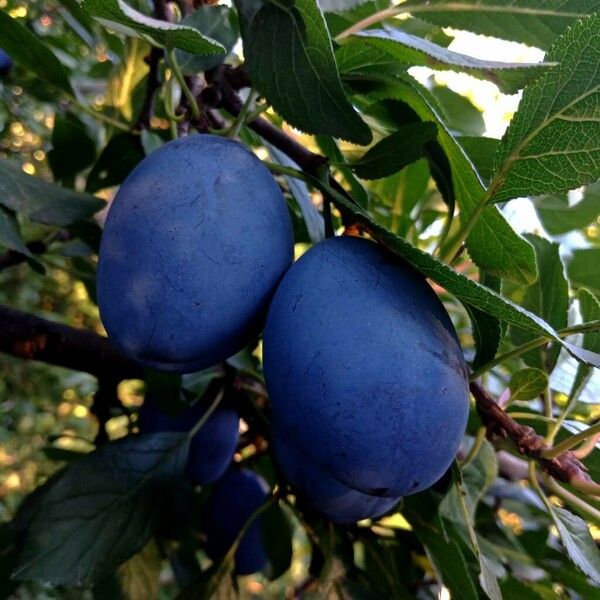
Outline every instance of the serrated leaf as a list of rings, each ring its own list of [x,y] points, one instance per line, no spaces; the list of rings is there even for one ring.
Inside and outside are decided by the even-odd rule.
[[[436,137],[437,131],[436,125],[431,122],[421,122],[406,125],[378,142],[364,154],[361,158],[350,164],[351,169],[361,178],[369,180],[385,178],[399,171],[404,167],[416,161],[425,154],[425,145]]]
[[[325,231],[324,220],[313,204],[308,187],[305,182],[291,177],[284,177],[287,183],[293,196],[299,207],[303,218],[311,241],[315,244],[325,239]],[[298,165],[285,154],[270,144],[265,144],[269,153],[275,162],[284,166],[289,166],[297,169]]]
[[[418,10],[424,5],[421,0],[410,0],[404,6],[408,12],[415,6],[415,14],[422,18],[444,27],[451,27],[509,40],[520,42],[545,49],[549,47],[557,36],[575,21],[599,10],[599,0],[462,0],[458,6],[450,0],[428,0],[425,10]]]
[[[477,78],[487,80],[497,85],[502,92],[509,94],[515,93],[554,66],[547,63],[505,63],[494,61],[485,61],[455,52],[422,38],[407,33],[399,29],[386,26],[381,29],[370,29],[360,32],[356,36],[392,55],[398,61],[413,66],[427,66],[433,69],[463,71]]]
[[[542,371],[535,368],[526,368],[517,372],[512,376],[508,386],[511,392],[511,398],[515,400],[531,400],[536,398],[545,391],[548,386],[548,376]]]
[[[590,533],[586,522],[578,516],[573,514],[567,510],[556,506],[551,506],[551,514],[560,535],[561,540],[570,558],[576,566],[580,568],[596,585],[600,585],[600,553]]]
[[[15,19],[9,16],[6,11],[0,11],[0,48],[7,52],[14,61],[36,74],[39,78],[72,96],[74,95],[66,69],[40,37],[24,26]]]
[[[107,27],[130,35],[142,37],[162,46],[179,48],[192,54],[204,56],[224,53],[225,49],[221,44],[207,37],[192,27],[181,24],[176,24],[152,18],[134,9],[122,0],[79,0],[82,8]]]
[[[76,586],[89,586],[101,580],[144,546],[151,536],[170,490],[182,477],[187,457],[189,440],[186,434],[163,433],[151,435],[128,437],[108,444],[87,455],[67,469],[43,498],[27,534],[22,555],[15,576],[20,579],[32,579],[59,585]]]
[[[349,38],[348,41],[335,50],[335,56],[339,71],[342,76],[355,72],[376,71],[380,73],[384,72],[388,74],[393,74],[405,71],[410,66],[396,60],[391,54],[377,47],[365,43],[358,38]]]
[[[533,312],[541,317],[556,330],[566,327],[568,323],[569,289],[564,267],[559,252],[559,245],[534,234],[529,234],[525,236],[535,249],[539,276],[538,280],[526,289],[523,297],[519,303],[525,308]],[[550,348],[537,348],[523,355],[523,359],[527,365],[544,371],[551,372],[556,364],[561,347],[555,344]],[[531,333],[512,329],[509,334],[513,342],[517,345],[523,344],[534,339]]]
[[[176,57],[183,72],[192,74],[205,71],[215,67],[222,63],[226,56],[233,48],[239,37],[239,29],[235,13],[229,7],[222,5],[212,5],[204,4],[184,19],[182,24],[196,29],[206,36],[219,42],[225,50],[222,54],[208,57],[199,57],[179,49],[176,52]]]
[[[26,174],[17,166],[5,161],[0,161],[0,204],[37,222],[63,226],[71,224],[76,221],[88,218],[105,206],[105,202],[88,194],[79,193],[44,181],[40,178]]]
[[[435,122],[438,128],[438,141],[445,153],[452,169],[452,181],[460,211],[461,221],[467,221],[485,198],[485,190],[482,183],[464,151],[448,131],[434,107],[426,90],[412,79],[397,77],[392,81],[386,79],[372,84],[356,84],[360,90],[365,92],[373,99],[395,99],[409,104],[421,119]],[[484,210],[467,239],[467,247],[472,258],[481,268],[494,275],[524,284],[531,284],[537,277],[534,249],[528,242],[513,230],[495,206],[488,206]]]
[[[474,166],[475,166],[479,175],[484,182],[489,182],[493,176],[494,170],[494,156],[500,140],[494,138],[462,136],[456,139]]]
[[[562,344],[578,360],[600,367],[600,355],[574,346],[560,339],[552,328],[544,320],[493,291],[464,276],[427,253],[417,248],[378,224],[362,209],[341,195],[335,195],[335,204],[344,212],[368,228],[379,241],[391,251],[405,259],[418,270],[454,295],[465,304],[469,304],[491,315]],[[319,181],[313,180],[315,187],[319,188]]]
[[[596,219],[600,214],[600,183],[594,183],[585,188],[582,199],[573,206],[569,205],[567,194],[555,195],[548,195],[535,198],[534,203],[538,216],[546,231],[551,235],[560,235],[586,226]]]
[[[242,18],[242,34],[246,61],[254,86],[263,94],[281,116],[294,126],[308,133],[322,133],[361,144],[368,144],[372,138],[371,132],[346,97],[339,78],[331,42],[324,18],[315,0],[267,0],[253,13],[247,0],[238,0],[237,5]]]
[[[584,322],[600,320],[600,301],[591,293],[585,287],[578,290],[577,297],[579,301],[580,311],[582,318]],[[577,371],[570,392],[570,398],[577,398],[592,374],[592,370],[588,365],[578,364]],[[600,332],[588,332],[583,335],[582,347],[594,352],[600,353]]]
[[[500,202],[523,196],[566,191],[600,179],[600,118],[598,114],[598,93],[600,89],[600,70],[596,67],[600,61],[600,14],[579,21],[558,39],[548,53],[547,59],[561,64],[525,90],[518,110],[501,141],[496,158],[496,172],[488,191],[488,198],[493,202]]]
[[[584,248],[574,250],[573,254],[567,265],[567,274],[572,286],[576,288],[585,287],[595,295],[600,296],[600,270],[598,266],[600,263],[600,248]]]

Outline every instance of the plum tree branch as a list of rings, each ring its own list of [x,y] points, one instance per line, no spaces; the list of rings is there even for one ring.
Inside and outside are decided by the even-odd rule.
[[[548,459],[542,455],[549,447],[544,438],[536,433],[531,427],[519,424],[515,421],[499,406],[482,386],[475,382],[470,382],[470,389],[475,399],[477,411],[487,431],[487,436],[490,441],[507,438],[513,441],[520,454],[535,460],[544,471],[556,479],[569,484],[584,491],[594,493],[600,490],[588,474],[586,468],[570,450]]]
[[[0,305],[0,351],[25,360],[39,360],[50,364],[88,373],[104,380],[118,380],[138,378],[144,378],[144,371],[141,366],[127,358],[109,343],[108,339],[88,330],[78,329],[58,323],[15,309]]]

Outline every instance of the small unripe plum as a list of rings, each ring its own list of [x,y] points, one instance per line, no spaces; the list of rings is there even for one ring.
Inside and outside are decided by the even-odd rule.
[[[101,318],[110,338],[124,353],[146,365],[160,370],[182,372],[200,370],[223,360],[239,351],[259,334],[274,290],[293,259],[293,240],[290,216],[280,189],[266,167],[240,143],[213,135],[191,135],[166,144],[152,153],[137,166],[121,186],[109,211],[101,241],[98,271],[98,301]]]
[[[187,470],[193,483],[197,485],[208,485],[213,483],[223,475],[231,462],[239,437],[239,417],[236,411],[230,408],[218,408],[208,419],[202,427],[192,438],[188,457]],[[154,433],[167,431],[176,432],[185,432],[191,430],[196,423],[200,420],[208,408],[208,404],[201,400],[189,408],[174,416],[169,415],[162,411],[151,398],[147,398],[139,413],[139,425],[140,433]]]
[[[279,427],[274,423],[272,440],[277,460],[288,481],[306,500],[308,504],[332,521],[342,523],[351,523],[368,518],[378,518],[396,506],[400,502],[400,497],[395,498],[377,497],[359,492],[336,480],[334,476],[304,456],[301,448],[292,445],[279,435]]]
[[[286,274],[271,304],[264,333],[264,374],[271,402],[276,439],[285,440],[287,445],[280,457],[283,472],[309,495],[315,493],[314,504],[318,505],[324,493],[308,488],[306,473],[316,468],[337,482],[368,496],[392,499],[427,488],[442,476],[452,461],[465,430],[468,412],[468,389],[467,368],[452,322],[435,293],[417,271],[373,242],[355,237],[331,238],[311,248]],[[372,506],[365,503],[365,514],[353,513],[357,517],[367,516]],[[328,509],[330,518],[336,512]]]
[[[230,469],[217,483],[207,503],[205,510],[204,529],[207,539],[206,547],[207,553],[213,560],[218,561],[222,559],[230,548],[253,513],[265,503],[270,493],[269,487],[262,477],[251,471]],[[261,570],[266,567],[268,560],[262,537],[260,517],[251,524],[240,541],[235,556],[235,572],[239,575],[248,575]]]
[[[0,77],[8,74],[12,68],[13,62],[10,57],[4,50],[0,49]]]

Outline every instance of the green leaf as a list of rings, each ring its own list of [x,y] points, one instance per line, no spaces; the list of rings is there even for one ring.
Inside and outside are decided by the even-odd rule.
[[[46,182],[40,178],[25,174],[21,169],[7,161],[0,161],[0,204],[37,222],[62,226],[68,225],[76,221],[88,218],[105,206],[105,202],[88,194],[75,192]]]
[[[477,78],[487,80],[497,85],[502,92],[509,94],[515,93],[540,76],[553,66],[546,63],[507,63],[482,60],[454,52],[427,40],[407,33],[399,29],[388,27],[381,29],[369,29],[356,34],[368,44],[373,45],[387,52],[397,60],[412,66],[416,65],[445,70],[463,71]]]
[[[318,3],[322,11],[325,12],[346,11],[362,4],[366,3],[369,0],[318,0]]]
[[[600,302],[594,295],[584,288],[579,288],[577,295],[579,302],[581,316],[584,322],[598,320],[600,320]],[[572,398],[577,397],[587,383],[592,374],[592,370],[588,365],[579,364],[577,370],[571,389],[570,396]],[[600,353],[600,332],[588,332],[583,335],[582,347],[594,352]]]
[[[542,196],[534,200],[536,211],[546,231],[551,235],[560,235],[586,226],[596,219],[600,213],[600,182],[586,186],[582,199],[574,205],[570,207],[567,194]]]
[[[182,477],[187,457],[189,440],[186,434],[162,433],[153,435],[128,437],[108,444],[87,455],[64,471],[61,477],[42,499],[39,508],[28,531],[16,576],[20,579],[34,579],[58,585],[87,586],[100,581],[144,546],[151,536],[163,510],[167,507],[166,500],[171,489]]]
[[[561,63],[559,67],[552,70],[525,90],[519,108],[500,144],[496,158],[496,172],[487,196],[495,203],[522,196],[567,191],[600,179],[600,119],[598,115],[598,94],[600,87],[600,71],[596,68],[600,60],[600,14],[577,23],[559,38],[548,53],[547,60]]]
[[[0,205],[0,245],[4,246],[9,249],[13,250],[30,257],[34,257],[33,256],[25,244],[20,233],[18,224],[13,214],[4,207]]]
[[[576,249],[567,265],[567,272],[569,280],[575,288],[584,287],[596,295],[600,295],[600,271],[598,267],[600,263],[600,248],[586,248],[584,249]]]
[[[418,270],[454,295],[464,303],[474,306],[480,310],[507,322],[518,326],[562,344],[575,358],[600,367],[600,355],[578,348],[560,339],[550,325],[534,314],[503,297],[499,294],[462,275],[429,254],[417,248],[378,224],[362,209],[341,195],[335,195],[335,204],[344,212],[350,215],[359,223],[364,224],[377,240],[393,252],[404,258]],[[319,182],[314,180],[315,187],[319,188]]]
[[[161,46],[180,48],[192,54],[206,56],[225,53],[225,49],[220,43],[207,37],[195,28],[180,24],[176,24],[161,20],[154,19],[135,10],[122,0],[82,0],[81,7],[108,28],[118,31],[130,36],[141,37]]]
[[[41,38],[30,30],[8,15],[6,11],[0,11],[0,48],[7,52],[15,62],[36,74],[39,78],[72,96],[74,95],[66,69]]]
[[[444,125],[434,107],[436,103],[435,99],[431,100],[427,90],[410,78],[398,78],[372,84],[357,83],[359,89],[372,98],[395,99],[409,104],[422,120],[436,122],[438,129],[438,141],[445,153],[452,169],[454,191],[461,211],[460,218],[466,222],[485,198],[485,189],[468,157]],[[471,256],[478,266],[491,274],[529,285],[537,278],[534,250],[528,242],[513,230],[495,206],[488,206],[483,211],[467,240],[467,247]]]
[[[308,133],[322,133],[361,144],[368,144],[372,138],[370,129],[362,120],[347,98],[340,82],[331,42],[324,18],[315,0],[268,0],[252,14],[247,0],[238,0],[239,13],[244,16],[242,32],[246,62],[254,85],[263,94],[281,116],[294,126]]]
[[[494,172],[494,156],[498,148],[499,140],[494,138],[462,136],[456,139],[474,166],[475,166],[479,175],[484,182],[489,182],[493,176]]]
[[[444,27],[450,27],[523,43],[545,49],[549,47],[558,35],[577,20],[599,10],[599,0],[463,0],[458,4],[450,0],[430,0],[424,8],[422,0],[410,0],[404,6],[409,13],[411,7],[416,7],[414,13],[422,18]]]
[[[82,121],[75,115],[71,113],[61,114],[56,114],[51,140],[52,148],[47,154],[48,161],[56,180],[66,179],[75,175],[85,168],[92,164],[96,156],[96,144],[88,132]]]
[[[569,289],[564,267],[559,254],[559,245],[534,234],[529,234],[525,236],[535,249],[539,276],[538,280],[524,291],[523,297],[519,296],[518,301],[525,308],[533,312],[541,317],[556,330],[564,328],[568,325]],[[523,355],[523,360],[528,365],[550,373],[555,367],[561,347],[555,343],[551,348],[537,348]],[[513,329],[510,333],[511,338],[515,345],[520,345],[526,343],[534,338],[531,333]]]
[[[235,12],[225,5],[211,5],[205,4],[185,18],[182,22],[183,25],[197,29],[200,33],[217,41],[224,47],[225,51],[220,55],[205,57],[199,56],[177,49],[176,57],[183,72],[193,74],[206,71],[217,66],[222,63],[233,48],[239,37],[239,29]]]
[[[467,311],[471,320],[476,350],[475,356],[472,362],[472,369],[475,370],[495,357],[504,333],[500,321],[496,318],[470,305],[464,305]],[[500,292],[500,280],[484,272],[480,272],[480,283],[497,292]]]
[[[515,373],[511,378],[509,384],[509,388],[511,392],[511,398],[515,400],[532,400],[536,398],[546,390],[548,386],[548,378],[545,372],[535,368],[525,368]]]
[[[446,86],[433,86],[431,90],[432,95],[436,98],[443,111],[446,123],[452,132],[468,136],[482,136],[486,128],[483,116],[479,109],[474,106],[469,99],[462,95],[455,92]],[[472,137],[468,139],[481,139],[488,140],[493,138]]]
[[[358,160],[349,164],[353,171],[360,177],[368,180],[385,178],[399,171],[404,167],[416,161],[424,155],[425,145],[436,137],[437,131],[436,125],[431,122],[420,122],[404,126],[389,136],[381,140],[372,147]]]
[[[549,505],[550,512],[560,535],[561,540],[570,558],[596,585],[600,585],[600,553],[590,533],[587,525],[584,520],[565,509]]]
[[[368,72],[375,71],[379,73],[383,72],[391,75],[405,71],[410,66],[396,60],[391,54],[378,47],[368,44],[358,38],[348,38],[348,41],[335,50],[335,56],[339,71],[342,76],[356,72]]]
[[[140,137],[130,133],[122,132],[112,136],[101,153],[89,174],[86,183],[86,191],[91,192],[121,184],[130,173],[145,156]]]

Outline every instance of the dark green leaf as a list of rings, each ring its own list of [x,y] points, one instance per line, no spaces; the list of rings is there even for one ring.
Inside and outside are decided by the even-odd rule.
[[[321,133],[367,145],[372,138],[370,130],[349,102],[341,85],[329,36],[323,16],[315,0],[285,0],[276,3],[268,1],[252,14],[246,0],[238,0],[239,11],[245,18],[242,29],[246,62],[254,85],[263,94],[281,116],[296,127],[308,133]]]
[[[288,519],[279,504],[272,504],[262,515],[259,522],[260,524],[263,543],[269,560],[269,567],[268,574],[270,579],[274,580],[278,578],[282,575],[290,568],[292,560],[292,531]]]
[[[51,84],[60,90],[74,96],[67,72],[65,68],[40,37],[11,17],[3,9],[0,13],[0,47],[8,53],[14,61],[36,74],[39,78]]]
[[[206,36],[219,42],[226,51],[220,55],[205,57],[199,56],[180,50],[176,50],[176,56],[179,64],[183,71],[192,74],[202,72],[215,67],[222,63],[233,48],[239,37],[239,30],[235,12],[225,5],[213,5],[205,4],[183,20],[182,24],[196,29]]]
[[[105,206],[105,202],[88,194],[79,193],[46,182],[40,178],[26,174],[17,166],[5,161],[0,161],[0,203],[12,210],[27,217],[33,221],[49,224],[64,226],[79,220],[88,218]]]
[[[487,196],[495,203],[523,196],[566,191],[600,179],[600,123],[597,96],[600,85],[600,71],[596,68],[600,60],[600,15],[595,15],[575,24],[562,35],[548,52],[547,59],[561,64],[526,89],[517,112],[500,144],[496,158],[496,172]]]
[[[358,160],[350,164],[353,171],[360,177],[364,179],[379,179],[390,176],[409,164],[413,163],[424,155],[425,146],[428,141],[435,139],[437,131],[435,124],[430,122],[421,122],[404,126],[389,136],[381,140],[372,147]]]
[[[600,265],[600,248],[587,248],[583,249],[578,249],[574,250],[572,257],[568,263],[567,268],[567,272],[569,280],[573,286],[577,288],[582,287],[586,288],[596,295],[600,297],[600,270],[597,265]]]
[[[145,156],[139,136],[127,133],[118,133],[111,138],[101,153],[88,176],[86,184],[86,190],[93,193],[101,189],[121,184],[134,168]]]
[[[535,199],[535,206],[538,216],[547,232],[552,235],[560,235],[576,229],[581,229],[594,221],[600,214],[600,182],[586,186],[582,199],[574,205],[570,207],[567,194],[542,196]]]
[[[368,44],[374,45],[388,53],[400,62],[410,65],[426,66],[435,69],[464,71],[475,77],[488,80],[496,84],[502,92],[510,94],[515,93],[547,71],[552,66],[545,63],[511,63],[482,60],[454,52],[427,40],[392,27],[385,27],[381,29],[369,29],[356,34]]]
[[[559,245],[533,234],[528,234],[527,239],[535,247],[539,277],[537,281],[526,289],[520,304],[541,317],[556,330],[566,327],[568,322],[569,292],[564,267],[559,254]],[[526,364],[544,371],[551,372],[556,364],[561,346],[554,344],[550,349],[539,348],[526,353],[523,357]],[[524,344],[534,338],[530,333],[517,330],[510,330],[511,338],[516,345]]]
[[[515,400],[531,400],[536,398],[545,391],[548,386],[548,378],[545,372],[535,368],[525,368],[515,373],[511,378],[509,385],[511,393],[511,398]]]
[[[129,437],[110,443],[87,455],[66,470],[44,497],[29,529],[16,576],[20,579],[31,579],[69,586],[80,585],[88,586],[101,580],[144,546],[151,537],[170,490],[182,476],[187,458],[189,440],[185,434],[163,433],[154,435]]]
[[[55,179],[60,180],[68,179],[92,164],[96,156],[96,144],[79,118],[72,113],[60,114],[56,115],[51,139],[52,149],[48,152],[47,157]]]
[[[4,207],[0,205],[0,245],[12,250],[14,250],[32,258],[33,256],[25,244],[20,233],[18,224],[13,214]]]
[[[462,0],[457,8],[455,2],[448,0],[430,0],[423,12],[418,9],[424,4],[421,0],[410,0],[404,5],[409,13],[410,7],[415,6],[415,14],[440,26],[472,31],[482,34],[515,41],[547,49],[557,36],[578,19],[599,10],[598,0],[512,0],[508,2],[501,0]]]
[[[84,10],[96,18],[108,28],[131,35],[150,38],[160,45],[178,48],[197,55],[206,56],[224,53],[224,48],[220,43],[205,36],[196,29],[182,24],[177,24],[151,18],[133,9],[122,0],[82,0],[81,5]]]

